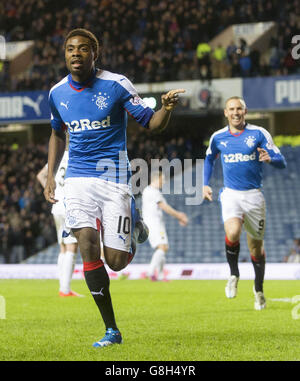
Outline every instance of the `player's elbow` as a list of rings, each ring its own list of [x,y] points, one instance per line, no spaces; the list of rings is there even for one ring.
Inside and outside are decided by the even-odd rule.
[[[271,165],[272,165],[278,169],[285,169],[287,167],[287,163],[285,159],[286,158],[273,158],[271,161]]]
[[[287,166],[287,164],[285,160],[281,160],[283,161],[279,161],[277,165],[277,168],[280,169],[285,169]]]

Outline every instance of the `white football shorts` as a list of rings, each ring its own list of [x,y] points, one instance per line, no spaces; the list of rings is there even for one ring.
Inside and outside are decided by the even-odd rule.
[[[226,222],[230,218],[236,217],[243,220],[245,231],[253,238],[257,240],[263,240],[265,230],[266,208],[264,194],[258,189],[243,191],[234,190],[229,188],[224,188],[220,195],[223,222]]]
[[[147,220],[147,222],[144,218],[144,221],[148,227],[149,229],[149,234],[148,239],[150,244],[152,248],[156,248],[157,246],[161,244],[168,245],[168,237],[166,231],[164,222],[157,220]]]
[[[66,228],[70,229],[88,227],[100,230],[100,226],[104,246],[126,252],[130,252],[131,248],[131,237],[133,216],[135,211],[135,201],[132,194],[131,189],[127,184],[120,184],[93,177],[74,177],[65,179],[65,186]]]
[[[62,236],[63,231],[65,226],[65,217],[64,215],[54,214],[53,215],[56,228],[57,236],[57,240],[59,244],[70,244],[77,243],[77,242],[76,238],[72,235],[70,234],[69,236],[65,237]]]

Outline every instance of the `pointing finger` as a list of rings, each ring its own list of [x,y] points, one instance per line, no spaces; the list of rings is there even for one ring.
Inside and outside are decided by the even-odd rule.
[[[183,89],[178,89],[176,90],[170,90],[166,95],[167,98],[170,98],[176,96],[174,97],[178,97],[179,92],[180,93],[184,93],[186,91]]]
[[[176,95],[180,93],[184,93],[185,91],[185,89],[175,89],[177,90],[173,90],[169,91],[169,92],[168,94],[172,96],[172,95]]]

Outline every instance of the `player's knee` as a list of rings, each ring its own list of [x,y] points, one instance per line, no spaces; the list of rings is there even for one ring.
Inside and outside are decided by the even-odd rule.
[[[125,253],[121,255],[118,255],[106,257],[106,262],[110,269],[117,272],[123,269],[127,266],[128,262],[128,257]]]
[[[95,250],[95,244],[92,242],[88,240],[81,240],[79,244],[81,253],[83,253],[87,255],[91,255]]]
[[[264,251],[263,252],[262,248],[253,248],[250,250],[250,254],[252,258],[253,257],[257,259],[261,259],[260,258],[265,256]]]
[[[169,249],[168,245],[164,244],[161,244],[157,246],[157,248],[162,250],[166,253]]]
[[[120,261],[116,260],[109,262],[107,262],[107,264],[110,268],[112,270],[117,272],[120,271],[126,267],[128,263],[128,259],[125,260],[127,261]]]
[[[97,256],[100,251],[100,244],[97,233],[94,229],[88,228],[83,228],[81,229],[74,229],[73,232],[78,242],[82,255],[86,255],[88,256],[93,255],[94,252]]]
[[[234,243],[235,242],[239,241],[240,237],[240,231],[238,229],[232,228],[233,229],[228,229],[226,232],[226,236],[229,241]]]

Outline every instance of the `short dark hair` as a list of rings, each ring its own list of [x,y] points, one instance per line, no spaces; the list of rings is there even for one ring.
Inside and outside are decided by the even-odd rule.
[[[82,28],[78,28],[71,30],[67,35],[65,39],[63,47],[65,51],[67,41],[72,37],[77,36],[81,36],[85,37],[89,39],[91,43],[91,46],[97,58],[99,57],[100,46],[99,42],[97,38],[93,33],[86,29]]]

